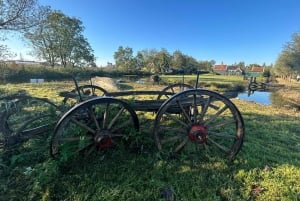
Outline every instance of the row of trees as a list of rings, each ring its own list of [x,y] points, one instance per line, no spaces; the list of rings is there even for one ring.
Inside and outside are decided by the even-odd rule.
[[[190,56],[184,54],[178,50],[174,51],[171,55],[166,49],[161,49],[160,51],[153,49],[148,49],[142,50],[137,52],[136,56],[133,55],[133,49],[129,47],[124,48],[123,46],[120,46],[114,54],[114,58],[116,63],[116,68],[121,71],[125,72],[129,72],[133,73],[141,70],[144,71],[154,73],[170,73],[168,72],[176,73],[184,71],[186,73],[191,73],[195,72],[199,70],[206,71],[210,71],[215,62],[214,60],[208,61],[198,61],[194,58]]]
[[[82,23],[79,19],[73,17],[69,17],[59,11],[52,11],[50,7],[40,6],[37,0],[0,0],[0,29],[1,33],[9,31],[14,31],[22,33],[29,41],[33,49],[33,54],[39,58],[48,62],[52,67],[58,63],[65,67],[68,65],[73,66],[95,66],[95,57],[93,53],[93,50],[87,40],[83,35],[84,27]],[[11,56],[7,46],[0,45],[0,57],[4,58]],[[2,41],[6,39],[4,36],[0,37]]]
[[[123,46],[120,46],[114,54],[114,58],[116,63],[116,69],[120,71],[133,73],[139,71],[154,73],[179,73],[183,72],[188,74],[193,73],[197,71],[206,71],[210,72],[216,63],[214,60],[206,61],[199,61],[192,57],[188,55],[183,54],[181,51],[177,50],[171,54],[164,48],[160,50],[152,49],[148,49],[142,50],[137,52],[136,56],[133,55],[133,49],[129,47],[124,48]],[[238,63],[230,64],[240,68],[246,72],[253,67],[261,66],[257,64],[250,64],[246,66],[244,61]],[[268,66],[264,63],[261,67],[268,69],[272,68],[272,65]]]

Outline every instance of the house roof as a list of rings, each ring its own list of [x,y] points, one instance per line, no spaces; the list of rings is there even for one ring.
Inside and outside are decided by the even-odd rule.
[[[222,65],[224,64],[220,65],[216,65],[214,66],[214,70],[222,71],[226,71],[227,69],[227,65]]]
[[[264,72],[264,68],[262,67],[252,67],[251,72]]]

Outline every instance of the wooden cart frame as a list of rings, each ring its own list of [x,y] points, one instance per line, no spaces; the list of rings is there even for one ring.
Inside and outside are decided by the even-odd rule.
[[[100,150],[111,150],[125,145],[137,135],[144,134],[140,130],[140,122],[138,116],[139,111],[146,112],[151,112],[155,115],[152,126],[148,125],[152,132],[154,141],[158,151],[168,156],[181,153],[196,154],[220,155],[232,160],[238,153],[242,145],[244,137],[244,122],[241,114],[236,106],[230,99],[231,93],[220,94],[209,90],[202,89],[181,83],[169,86],[161,91],[131,91],[109,92],[99,86],[91,85],[78,86],[75,79],[76,88],[70,93],[60,93],[65,96],[64,103],[73,98],[78,98],[79,102],[65,112],[61,112],[60,108],[45,99],[32,98],[36,102],[41,101],[54,109],[41,112],[32,120],[12,131],[9,127],[9,116],[18,114],[18,110],[2,113],[1,118],[2,122],[1,129],[6,135],[2,141],[6,145],[14,144],[23,135],[26,139],[48,129],[54,123],[46,118],[52,115],[60,113],[59,118],[55,125],[50,147],[51,156],[65,160],[78,154],[87,154]],[[144,95],[152,95],[158,98],[151,100],[125,99],[129,95],[133,96]],[[30,97],[18,98],[10,98],[14,104],[15,109],[19,103],[31,101]],[[45,118],[42,125],[26,128],[33,122]],[[198,83],[199,76],[198,74],[196,87]]]

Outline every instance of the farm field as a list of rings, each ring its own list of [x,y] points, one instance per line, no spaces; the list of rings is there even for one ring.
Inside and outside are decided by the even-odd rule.
[[[241,112],[245,123],[245,140],[241,150],[234,161],[230,162],[219,156],[207,157],[201,152],[197,158],[184,155],[174,159],[165,159],[158,154],[151,132],[154,116],[153,112],[139,112],[142,121],[141,130],[135,139],[140,145],[138,149],[127,147],[111,152],[95,154],[85,158],[80,157],[67,161],[58,161],[51,158],[49,154],[49,141],[51,137],[51,130],[48,138],[35,142],[28,141],[19,146],[9,150],[0,149],[0,200],[119,200],[145,201],[160,200],[180,200],[184,201],[197,200],[289,200],[293,201],[300,200],[300,123],[300,112],[292,109],[262,105],[233,98],[231,100]],[[59,105],[63,98],[58,95],[59,91],[71,91],[74,87],[72,80],[62,82],[53,82],[0,85],[0,94],[12,94],[22,89],[32,96],[47,98]],[[213,91],[225,91],[217,86],[231,86],[243,84],[242,77],[206,75],[200,75],[200,84]],[[120,86],[120,90],[161,90],[166,86],[123,81]],[[162,80],[166,83],[174,83],[182,80],[182,76],[162,76]],[[195,76],[185,76],[185,82],[194,85]],[[88,81],[80,81],[80,84],[88,84]]]

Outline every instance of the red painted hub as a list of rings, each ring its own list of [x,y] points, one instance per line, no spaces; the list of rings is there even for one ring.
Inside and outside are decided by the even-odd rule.
[[[103,131],[98,133],[97,133],[94,139],[97,147],[102,148],[100,149],[105,149],[111,147],[112,145],[112,141],[111,137],[107,134],[107,131]]]
[[[98,147],[102,149],[108,148],[112,145],[112,141],[110,137],[105,137],[101,139],[98,143]]]
[[[199,125],[195,125],[193,126],[192,126],[189,132],[188,136],[191,141],[194,141],[200,143],[206,143],[207,139],[207,135],[206,128],[203,126]]]

